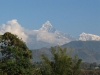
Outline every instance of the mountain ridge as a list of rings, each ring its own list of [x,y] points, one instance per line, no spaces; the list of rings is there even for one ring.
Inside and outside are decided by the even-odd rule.
[[[63,48],[67,48],[67,51],[70,52],[70,51],[73,53],[71,53],[73,57],[76,53],[78,56],[78,57],[82,59],[82,62],[90,62],[91,63],[95,62],[100,63],[100,57],[99,59],[100,55],[100,41],[72,41],[72,42],[65,44],[59,47]],[[33,60],[33,61],[37,59],[38,58],[39,59],[38,55],[39,56],[42,54],[44,54],[50,58],[52,58],[52,56],[50,48],[40,48],[42,49],[38,49],[32,50],[33,56],[34,57],[36,58]]]

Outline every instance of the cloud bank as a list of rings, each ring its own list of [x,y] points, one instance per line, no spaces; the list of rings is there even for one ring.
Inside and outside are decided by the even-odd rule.
[[[26,30],[22,27],[21,26],[17,21],[18,20],[14,19],[12,20],[7,22],[7,24],[2,24],[0,27],[0,35],[4,34],[6,32],[12,32],[10,33],[17,35],[20,39],[21,37],[24,42],[27,42],[28,37],[25,33],[24,30]]]
[[[44,31],[38,31],[37,38],[38,41],[42,41],[50,43],[53,43],[58,45],[62,45],[70,41],[68,40],[70,39],[66,38],[62,37],[64,36],[59,36],[55,33],[51,33]]]

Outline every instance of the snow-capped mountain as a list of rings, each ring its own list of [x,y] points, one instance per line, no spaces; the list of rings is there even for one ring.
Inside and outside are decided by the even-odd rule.
[[[54,28],[53,27],[49,21],[46,22],[46,23],[42,25],[42,27],[38,30],[42,31],[51,32],[49,33],[53,33],[57,30]]]
[[[84,41],[100,41],[100,36],[92,34],[88,34],[83,32],[84,33],[80,34],[79,40]]]
[[[61,32],[57,30],[53,27],[49,21],[47,21],[47,22],[43,24],[41,28],[38,30],[34,30],[30,33],[32,34],[29,34],[30,39],[28,41],[30,40],[29,44],[31,41],[31,43],[35,43],[35,45],[38,41],[38,43],[42,43],[41,46],[43,45],[44,46],[43,42],[44,43],[46,43],[47,44],[48,42],[48,47],[50,43],[50,46],[58,45],[62,45],[71,41],[75,40],[71,35]],[[45,46],[46,48],[46,45]]]

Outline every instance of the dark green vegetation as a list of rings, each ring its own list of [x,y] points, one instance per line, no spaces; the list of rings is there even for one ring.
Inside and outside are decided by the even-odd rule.
[[[78,58],[77,57],[76,55],[73,59],[70,55],[71,54],[67,52],[67,55],[66,53],[66,49],[63,49],[59,47],[57,49],[53,48],[52,47],[52,52],[53,58],[52,56],[52,61],[47,58],[46,56],[42,55],[42,57],[44,61],[45,64],[44,67],[45,65],[43,75],[79,75],[80,69],[80,65],[82,60]]]
[[[32,68],[32,64],[31,64],[30,60],[32,57],[31,51],[28,49],[24,42],[15,35],[12,34],[8,32],[6,33],[5,34],[1,36],[1,40],[0,41],[1,41],[0,46],[0,48],[1,46],[0,51],[2,55],[0,59],[0,71],[1,75],[22,75],[20,74],[25,75],[31,75]]]
[[[98,70],[94,70],[97,65],[93,63],[94,64],[87,65],[87,63],[81,63],[82,60],[75,55],[71,56],[73,55],[70,54],[74,52],[69,51],[69,49],[58,47],[52,47],[51,49],[47,50],[47,48],[42,48],[41,52],[40,53],[39,55],[38,50],[30,51],[24,42],[15,35],[12,34],[8,32],[4,33],[6,34],[0,36],[0,56],[1,54],[0,59],[0,75],[99,75],[100,73]],[[32,54],[34,55],[38,55],[38,57],[42,60],[38,61],[38,58],[37,61],[39,62],[34,62],[34,59],[32,63],[32,61]],[[34,56],[33,59],[35,58]]]

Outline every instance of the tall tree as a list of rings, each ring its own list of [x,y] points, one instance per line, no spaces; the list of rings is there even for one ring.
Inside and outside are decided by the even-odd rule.
[[[76,57],[76,55],[73,59],[70,55],[70,51],[69,54],[66,50],[66,48],[63,49],[59,47],[57,48],[52,47],[51,50],[52,48],[52,53],[53,57],[52,60],[50,60],[44,55],[42,55],[43,61],[45,62],[45,66],[43,72],[42,71],[43,75],[78,75],[79,70],[81,61],[82,60]]]
[[[15,35],[11,34],[10,32],[6,32],[5,34],[0,37],[0,42],[1,40],[0,46],[0,48],[1,46],[0,51],[2,55],[0,59],[0,68],[2,71],[2,72],[7,74],[8,75],[21,75],[19,74],[24,75],[32,75],[30,74],[31,72],[31,64],[30,59],[32,59],[32,54],[30,50],[28,48],[24,42]]]

